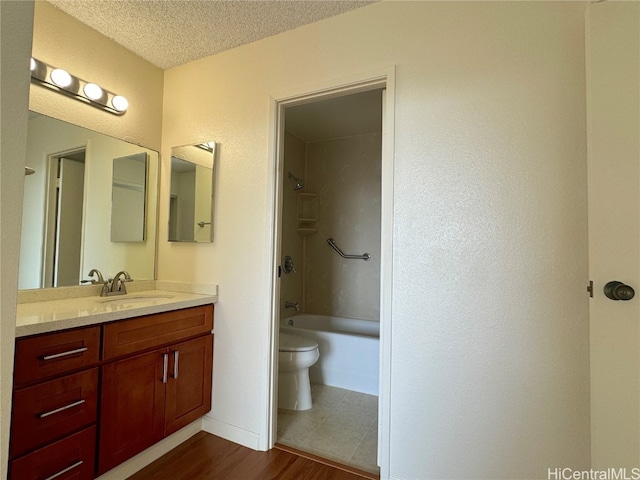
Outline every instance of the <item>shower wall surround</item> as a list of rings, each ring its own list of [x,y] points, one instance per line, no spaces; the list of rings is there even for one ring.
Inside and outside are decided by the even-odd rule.
[[[292,182],[284,176],[283,181],[282,226],[281,257],[290,255],[295,263],[296,273],[281,274],[280,312],[281,319],[290,316],[296,313],[294,309],[285,309],[284,301],[297,302],[304,312],[303,279],[304,272],[303,243],[303,237],[297,233],[297,193],[311,191],[306,188],[296,191]],[[284,164],[284,172],[291,172],[296,176],[304,179],[305,159],[305,143],[287,131],[284,140],[284,149],[285,153]]]
[[[305,271],[305,311],[317,314],[379,321],[380,256],[381,160],[381,134],[371,134],[312,143],[307,144],[307,169],[306,174],[307,190],[319,194],[319,234],[308,236],[306,240]],[[327,243],[327,238],[334,238],[342,250],[348,254],[370,253],[371,257],[368,261],[341,258]]]
[[[296,262],[297,273],[283,277],[281,301],[299,301],[305,312],[333,316],[379,321],[380,248],[381,154],[381,133],[305,143],[288,133],[285,138],[285,171],[301,172],[300,159],[305,158],[304,193],[317,193],[319,198],[319,232],[303,237],[296,232],[296,211],[295,192],[285,183],[283,202],[283,255],[290,254]],[[327,238],[334,238],[345,253],[354,254],[370,253],[371,257],[368,261],[341,258],[327,243]],[[283,311],[281,304],[281,316],[286,317],[296,313],[291,310]]]

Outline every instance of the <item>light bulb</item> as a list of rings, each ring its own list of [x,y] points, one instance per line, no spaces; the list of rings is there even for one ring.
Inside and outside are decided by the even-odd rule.
[[[128,101],[125,97],[118,95],[117,95],[112,98],[111,103],[114,109],[119,112],[124,112],[127,110],[128,106]]]
[[[104,92],[101,87],[94,83],[88,83],[83,87],[83,91],[86,96],[93,101],[97,101],[103,98]]]
[[[58,86],[64,88],[70,86],[72,82],[72,78],[70,74],[64,70],[57,68],[52,71],[50,75],[53,82]]]
[[[33,58],[31,58],[30,61],[30,68],[31,72],[34,72],[36,70],[37,66],[36,60]]]

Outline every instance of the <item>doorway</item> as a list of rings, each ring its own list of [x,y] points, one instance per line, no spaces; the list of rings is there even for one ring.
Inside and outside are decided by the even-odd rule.
[[[45,251],[43,257],[43,287],[53,287],[79,285],[81,277],[82,245],[84,205],[85,148],[48,156],[48,186],[46,216],[46,234]]]
[[[389,379],[388,350],[390,319],[392,169],[392,139],[385,118],[387,75],[377,80],[325,91],[319,94],[292,97],[277,103],[276,181],[274,223],[274,258],[279,274],[274,278],[273,299],[273,344],[271,424],[270,437],[272,446],[277,443],[335,462],[375,474],[384,471],[388,456],[388,386]],[[312,407],[307,410],[278,409],[278,340],[282,323],[283,330],[300,321],[299,316],[311,314],[339,321],[360,321],[381,331],[375,349],[375,358],[365,357],[373,377],[374,388],[359,380],[349,384],[334,375],[342,373],[341,368],[323,365],[323,359],[342,348],[324,338],[324,331],[316,339],[320,352],[320,360],[310,368]],[[311,339],[316,333],[308,330],[292,332]],[[341,423],[342,433],[331,432],[331,426]],[[283,273],[285,265],[290,273]],[[362,355],[354,352],[354,359]],[[362,258],[366,252],[370,259]]]

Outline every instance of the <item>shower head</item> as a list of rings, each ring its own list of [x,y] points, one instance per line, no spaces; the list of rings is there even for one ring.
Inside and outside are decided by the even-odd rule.
[[[295,176],[290,172],[288,172],[288,178],[295,182],[294,190],[297,190],[295,191],[302,189],[304,185],[301,179]]]

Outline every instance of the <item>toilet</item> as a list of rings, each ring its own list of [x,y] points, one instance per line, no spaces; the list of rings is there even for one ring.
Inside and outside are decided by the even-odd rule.
[[[319,360],[318,344],[314,340],[297,335],[281,332],[279,336],[279,366],[278,389],[278,408],[293,410],[309,410],[312,406],[312,401],[309,374],[309,368]]]

